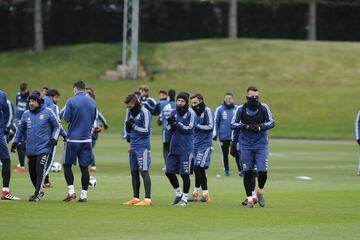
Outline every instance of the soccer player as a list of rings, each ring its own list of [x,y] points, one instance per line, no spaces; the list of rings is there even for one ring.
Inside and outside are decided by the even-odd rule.
[[[253,86],[247,87],[247,102],[239,106],[231,122],[231,126],[234,131],[233,134],[233,143],[239,142],[240,148],[240,158],[243,165],[244,177],[243,181],[247,197],[247,201],[244,202],[246,208],[253,208],[257,201],[261,207],[265,206],[264,192],[263,191],[267,179],[268,165],[268,141],[267,130],[271,129],[276,125],[269,107],[264,103],[260,103],[258,89]],[[258,188],[255,195],[255,184],[256,186],[254,167],[256,163],[258,174]]]
[[[359,111],[356,118],[355,125],[355,130],[356,140],[360,147],[360,111]],[[360,177],[360,156],[359,159],[358,170],[358,174]]]
[[[93,100],[85,95],[85,84],[83,81],[79,81],[73,84],[73,92],[75,96],[67,101],[64,114],[64,120],[69,124],[68,128],[67,141],[65,145],[63,164],[65,177],[68,187],[68,194],[63,201],[68,202],[76,199],[76,196],[74,186],[74,178],[72,170],[72,165],[75,165],[78,159],[81,172],[82,191],[78,202],[87,202],[88,198],[87,193],[90,177],[88,168],[91,163],[93,158],[92,147],[92,136],[91,131],[96,115],[96,105]]]
[[[2,165],[2,175],[3,185],[1,199],[4,200],[18,200],[20,199],[16,197],[11,194],[9,186],[11,173],[10,167],[11,165],[10,156],[6,142],[4,134],[4,132],[6,125],[5,125],[8,121],[9,115],[9,111],[8,107],[6,94],[4,91],[0,90],[0,158]]]
[[[99,133],[103,130],[99,124],[99,120],[101,121],[106,131],[108,128],[107,121],[100,111],[97,108],[96,117],[93,125],[92,132],[92,147],[94,150]],[[87,96],[91,97],[95,102],[95,93],[93,89],[92,88],[86,87],[85,91]],[[96,171],[95,157],[93,154],[93,158],[90,169],[90,173],[95,173]]]
[[[150,113],[154,113],[153,112],[157,103],[156,100],[150,97],[149,96],[149,87],[146,85],[141,85],[138,90],[140,94],[140,101],[142,105],[150,111]]]
[[[211,109],[205,105],[204,99],[201,94],[197,93],[191,97],[191,105],[193,109],[197,116],[197,121],[195,125],[194,145],[193,158],[193,170],[195,174],[195,185],[193,194],[189,197],[188,201],[192,201],[196,202],[200,200],[202,202],[210,202],[211,200],[208,190],[207,182],[206,169],[208,169],[210,165],[211,159],[212,149],[213,151],[212,142],[212,134],[214,126],[213,115]],[[199,200],[199,196],[200,186],[202,189],[202,196]]]
[[[172,111],[169,118],[167,119],[168,123],[168,128],[170,132],[170,147],[168,156],[166,162],[166,168],[165,173],[175,191],[176,196],[171,205],[182,206],[187,206],[188,196],[190,185],[190,179],[189,175],[191,170],[192,155],[194,143],[194,129],[196,121],[196,114],[189,106],[189,93],[182,92],[177,95],[176,102],[176,110]],[[181,191],[176,174],[180,174],[183,181],[183,191]]]
[[[133,194],[133,198],[128,201],[123,203],[125,205],[148,206],[152,205],[151,198],[151,181],[149,173],[150,167],[150,146],[151,124],[151,113],[143,106],[139,102],[135,94],[131,94],[126,97],[125,101],[126,107],[130,113],[130,118],[125,122],[127,132],[130,133],[130,141],[129,160],[132,179]],[[145,190],[145,198],[140,202],[140,175],[142,176]]]
[[[16,125],[18,125],[23,113],[30,108],[28,108],[28,103],[27,99],[30,93],[27,83],[21,83],[20,86],[20,92],[17,93],[16,98],[16,106],[15,113]],[[19,167],[15,168],[15,172],[25,172],[25,143],[24,139],[20,139],[20,141],[17,147],[17,151],[19,160]]]
[[[130,113],[128,109],[126,109],[125,118],[123,124],[122,138],[126,140],[129,144],[130,142],[130,135],[131,134],[127,133],[126,128],[126,123],[127,121],[130,117]],[[138,91],[134,91],[133,93],[137,98],[140,102],[140,92]]]
[[[47,96],[47,91],[50,89],[46,86],[43,86],[41,90],[40,94],[42,98],[46,96]]]
[[[51,158],[50,154],[52,153],[53,149],[57,144],[57,140],[60,132],[60,126],[58,118],[52,110],[45,105],[40,97],[40,93],[37,90],[28,96],[29,110],[25,111],[19,123],[15,137],[10,150],[14,153],[21,139],[25,138],[26,146],[26,153],[29,160],[28,164],[30,177],[35,190],[34,194],[30,196],[29,201],[40,201],[44,194],[43,190],[43,186],[48,170],[48,162]]]
[[[229,165],[229,158],[228,158],[231,139],[231,132],[232,134],[231,125],[231,121],[236,110],[236,105],[234,104],[233,95],[232,93],[226,93],[224,97],[224,102],[219,106],[217,108],[215,112],[214,122],[215,124],[213,132],[213,140],[216,141],[218,136],[220,143],[220,148],[222,152],[222,159],[224,170],[225,176],[230,176]],[[235,154],[235,161],[237,165],[238,169],[238,173],[241,177],[242,174],[238,154]]]

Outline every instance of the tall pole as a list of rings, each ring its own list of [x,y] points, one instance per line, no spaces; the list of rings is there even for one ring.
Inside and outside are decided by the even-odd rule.
[[[139,20],[139,0],[133,0],[132,17],[132,23],[131,50],[131,64],[130,62],[131,79],[137,79],[138,59],[138,40]]]
[[[316,39],[316,0],[309,0],[309,4],[308,29],[308,40],[315,41]]]
[[[236,37],[237,39],[237,0],[229,0],[229,38],[235,39]]]
[[[44,49],[43,33],[42,14],[42,1],[40,0],[35,0],[34,3],[34,17],[35,43],[35,51],[43,51]]]

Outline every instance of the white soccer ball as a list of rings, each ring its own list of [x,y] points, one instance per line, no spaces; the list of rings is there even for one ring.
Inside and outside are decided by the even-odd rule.
[[[96,179],[94,177],[90,176],[89,187],[91,188],[95,188],[95,187],[97,183]]]
[[[60,172],[62,168],[62,165],[58,162],[54,162],[51,167],[51,172]]]

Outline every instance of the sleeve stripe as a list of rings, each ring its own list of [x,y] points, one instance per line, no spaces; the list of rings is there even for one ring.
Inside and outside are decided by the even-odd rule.
[[[148,111],[144,111],[143,108],[141,111],[144,115],[144,127],[135,126],[134,129],[135,130],[137,131],[146,133],[149,132],[149,116]]]
[[[198,129],[207,130],[212,130],[213,128],[213,119],[211,110],[208,108],[206,108],[206,110],[208,117],[209,120],[208,125],[201,125],[197,126],[200,128]]]
[[[356,141],[357,140],[359,140],[360,138],[360,110],[357,115],[357,117],[355,123]]]

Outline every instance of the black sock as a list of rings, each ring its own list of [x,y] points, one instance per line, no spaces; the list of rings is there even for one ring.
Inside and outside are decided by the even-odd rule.
[[[23,167],[25,166],[25,157],[26,153],[25,146],[25,142],[20,142],[17,148],[17,150],[20,166]]]
[[[175,189],[179,188],[179,184],[178,180],[176,176],[176,174],[172,173],[166,173],[166,175],[168,178],[170,182],[174,189]]]
[[[229,162],[228,158],[230,143],[230,141],[223,141],[221,142],[221,146],[223,157],[223,163],[224,169],[225,171],[229,171]]]
[[[2,175],[3,183],[3,187],[8,188],[9,186],[10,179],[11,173],[10,167],[11,163],[10,159],[1,159],[2,165]]]
[[[207,182],[207,178],[206,173],[204,168],[200,168],[201,185],[202,190],[205,191],[203,190],[208,190]]]
[[[247,196],[252,196],[252,192],[254,191],[255,187],[255,174],[251,171],[247,171],[244,173],[244,177],[243,181]]]
[[[143,179],[145,192],[145,198],[146,198],[150,199],[151,197],[151,181],[150,176],[148,171],[141,171],[141,175]]]
[[[82,189],[83,190],[87,191],[88,189],[90,177],[88,166],[80,166],[81,173],[81,177]]]
[[[63,164],[64,172],[65,179],[68,186],[71,185],[73,185],[74,181],[74,178],[73,173],[71,167],[72,169],[72,165],[68,164]]]
[[[258,187],[261,189],[263,189],[267,179],[267,172],[263,172],[261,171],[257,173],[259,174],[258,178]]]
[[[182,174],[181,177],[183,181],[183,193],[185,193],[185,194],[189,193],[190,185],[190,178],[189,174]]]
[[[194,167],[195,181],[195,186],[196,188],[200,188],[202,179],[201,176],[200,167],[196,166]]]
[[[131,171],[132,181],[133,193],[133,197],[135,198],[139,198],[140,186],[140,182],[139,171],[137,170],[133,171]]]

